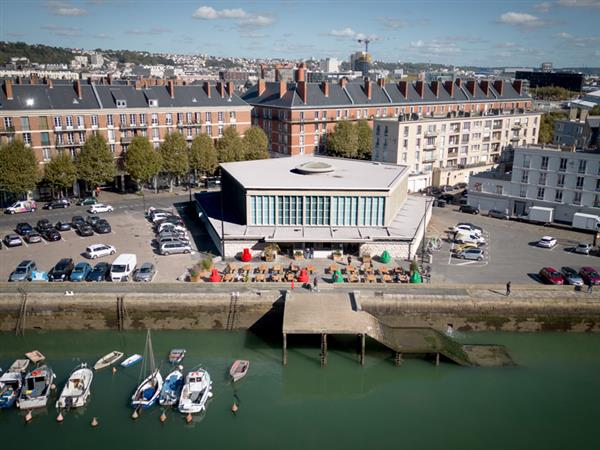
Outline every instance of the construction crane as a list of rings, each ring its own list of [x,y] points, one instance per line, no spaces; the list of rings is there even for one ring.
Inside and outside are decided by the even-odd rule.
[[[365,53],[368,53],[368,49],[369,43],[370,43],[374,40],[371,38],[372,39],[366,38],[361,38],[357,40],[357,42],[362,44],[363,42],[365,45]]]

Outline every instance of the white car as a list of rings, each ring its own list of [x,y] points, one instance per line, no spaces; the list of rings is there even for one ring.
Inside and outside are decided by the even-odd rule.
[[[111,212],[114,210],[112,206],[100,203],[96,203],[98,204],[91,205],[89,209],[88,210],[89,213],[93,214],[107,212]]]
[[[85,256],[90,259],[95,259],[99,257],[102,257],[115,254],[117,249],[113,246],[105,244],[95,244],[86,248],[84,255]]]
[[[175,225],[171,223],[162,223],[158,226],[157,231],[158,235],[159,234],[165,231],[174,232],[185,232],[187,231],[185,227],[179,225]]]
[[[557,239],[551,236],[544,236],[537,242],[536,246],[543,248],[552,248],[557,245]]]
[[[475,234],[480,236],[482,233],[482,229],[471,224],[457,224],[453,229],[454,232],[459,233],[464,233]]]
[[[479,245],[485,245],[486,243],[485,239],[481,236],[474,233],[461,232],[457,233],[454,241],[459,244],[473,243]]]
[[[574,252],[577,253],[582,254],[589,255],[592,249],[592,245],[588,243],[580,243],[575,247]]]

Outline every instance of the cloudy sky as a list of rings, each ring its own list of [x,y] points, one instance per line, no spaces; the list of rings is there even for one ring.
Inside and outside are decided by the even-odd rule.
[[[389,61],[446,63],[461,65],[499,66],[538,65],[543,61],[552,61],[557,66],[600,66],[600,0],[499,1],[493,0],[414,1],[324,0],[219,1],[141,0],[82,0],[78,1],[2,0],[0,4],[0,40],[15,41],[72,47],[126,49],[193,54],[198,53],[226,56],[303,58],[328,56],[347,60],[350,53],[360,49],[357,39],[367,37],[373,39],[370,49],[375,59]]]

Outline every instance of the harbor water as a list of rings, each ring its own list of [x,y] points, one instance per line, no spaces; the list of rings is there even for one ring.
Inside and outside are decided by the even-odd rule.
[[[25,413],[16,409],[0,410],[1,447],[7,450],[43,448],[78,449],[172,449],[176,448],[227,449],[401,449],[539,449],[596,448],[600,408],[600,334],[528,333],[476,333],[458,336],[464,342],[505,344],[518,366],[499,368],[464,368],[443,360],[437,368],[432,360],[406,358],[402,367],[395,367],[392,353],[373,342],[368,342],[365,367],[358,364],[356,339],[330,337],[328,367],[320,368],[319,338],[289,338],[288,366],[281,366],[281,341],[276,337],[263,337],[249,332],[191,331],[157,331],[152,334],[155,354],[165,376],[169,368],[166,359],[170,348],[186,347],[185,370],[200,364],[213,376],[213,395],[206,414],[196,416],[190,425],[176,410],[166,410],[167,420],[161,424],[159,407],[144,411],[133,421],[128,401],[139,379],[140,366],[116,370],[104,369],[95,373],[91,401],[84,409],[65,412],[63,423],[56,423],[55,400],[71,370],[83,361],[91,366],[99,357],[115,349],[129,354],[144,352],[145,332],[81,331],[47,332],[28,331],[24,338],[0,333],[0,367],[6,369],[12,361],[32,349],[40,350],[57,374],[57,390],[47,408],[33,412],[33,421],[25,423]],[[227,372],[234,359],[247,359],[252,362],[247,377],[232,387]],[[234,401],[240,406],[236,414],[231,411]],[[91,428],[92,417],[97,417],[98,427]]]

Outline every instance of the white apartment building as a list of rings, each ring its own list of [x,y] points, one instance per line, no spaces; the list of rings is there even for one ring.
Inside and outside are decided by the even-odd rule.
[[[525,214],[531,206],[541,206],[554,208],[554,221],[571,222],[574,213],[579,212],[600,215],[600,151],[572,151],[567,149],[535,147],[515,148],[512,171],[491,171],[472,176],[469,182],[469,204],[477,206],[482,210],[497,209],[507,211],[511,214],[517,216]]]

